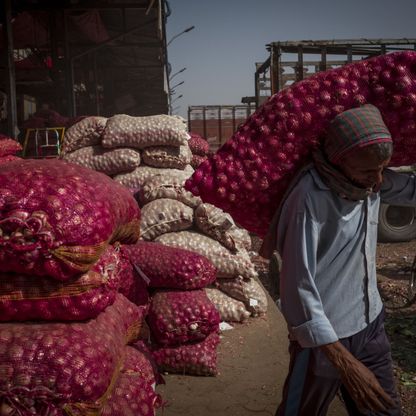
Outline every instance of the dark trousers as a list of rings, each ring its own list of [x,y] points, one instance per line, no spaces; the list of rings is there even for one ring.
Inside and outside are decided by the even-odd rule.
[[[302,348],[297,342],[291,341],[289,347],[290,358],[289,371],[283,390],[282,400],[275,416],[323,416],[327,414],[328,407],[340,388],[349,416],[359,416],[364,414],[359,412],[354,402],[342,384],[337,371],[319,348]],[[396,406],[385,412],[369,413],[365,415],[380,415],[397,416],[401,415],[400,402],[395,386],[392,367],[390,344],[387,338],[384,327],[384,312],[382,312],[377,319],[360,332],[350,337],[339,340],[355,357],[374,373],[383,389],[394,399]]]

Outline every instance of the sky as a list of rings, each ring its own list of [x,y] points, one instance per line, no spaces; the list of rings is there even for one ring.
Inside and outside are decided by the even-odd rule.
[[[172,12],[167,19],[167,41],[173,40],[168,47],[168,59],[171,65],[171,87],[183,81],[183,83],[175,88],[172,105],[174,113],[186,118],[188,106],[199,105],[240,105],[242,96],[254,96],[254,84],[255,62],[264,62],[269,57],[266,45],[272,42],[294,40],[353,39],[362,38],[416,38],[416,0],[215,0],[167,0]],[[175,36],[191,26],[196,27],[192,30],[177,37]],[[187,69],[174,76],[182,67]]]

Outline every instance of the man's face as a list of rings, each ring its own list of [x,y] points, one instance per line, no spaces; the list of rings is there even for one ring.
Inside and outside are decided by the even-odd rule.
[[[377,192],[381,185],[383,178],[383,171],[388,165],[391,158],[381,161],[375,152],[370,149],[371,145],[366,147],[353,151],[346,155],[339,163],[339,168],[347,178],[360,187],[373,190]]]

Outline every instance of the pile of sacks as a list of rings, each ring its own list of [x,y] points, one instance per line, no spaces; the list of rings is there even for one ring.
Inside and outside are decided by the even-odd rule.
[[[157,242],[168,246],[185,249],[205,256],[216,267],[216,278],[215,287],[210,287],[205,289],[208,296],[216,306],[219,311],[222,320],[228,322],[241,322],[249,317],[264,314],[267,309],[267,297],[257,278],[257,273],[249,254],[251,247],[251,239],[248,233],[236,225],[231,217],[220,209],[212,205],[203,203],[200,199],[185,190],[183,186],[185,177],[165,174],[154,176],[145,181],[138,196],[142,211],[141,232],[141,240]]]
[[[147,293],[135,277],[129,259],[121,252],[120,243],[132,244],[137,242],[139,235],[140,209],[129,191],[100,173],[58,160],[24,160],[10,162],[0,166],[0,300],[0,414],[81,415],[91,414],[119,416],[132,415],[153,416],[162,399],[154,392],[158,374],[148,356],[132,346],[140,339],[142,326],[149,307]]]
[[[251,239],[247,232],[237,226],[229,215],[209,204],[203,204],[200,198],[194,196],[184,189],[184,183],[194,171],[190,165],[192,152],[206,158],[209,150],[208,143],[201,137],[195,134],[188,134],[184,120],[178,117],[163,115],[143,117],[132,117],[124,115],[116,115],[108,119],[97,117],[82,120],[66,132],[63,151],[66,159],[106,173],[135,193],[142,209],[141,239],[196,252],[208,258],[217,269],[217,286],[205,289],[220,311],[222,320],[242,322],[250,316],[262,314],[266,311],[267,304],[266,295],[257,280],[257,274],[248,252],[251,246]],[[131,172],[115,174],[115,169],[104,169],[102,164],[98,164],[98,158],[106,159],[105,165],[120,168],[121,163],[117,163],[116,152],[134,152],[140,164],[134,168],[130,165]],[[97,152],[98,148],[102,154],[86,160],[79,157],[86,152]],[[123,169],[128,170],[125,163]]]
[[[22,151],[22,146],[15,140],[9,137],[0,134],[0,164],[21,159],[16,155]]]
[[[206,139],[194,132],[190,132],[190,136],[189,145],[192,155],[191,166],[195,169],[204,161],[206,160],[209,154],[209,144]]]
[[[147,178],[162,172],[167,168],[179,173],[186,172],[188,177],[194,172],[190,165],[192,155],[188,143],[189,137],[184,119],[176,116],[160,115],[137,117],[121,114],[109,118],[99,117],[87,117],[67,130],[64,139],[62,153],[62,158],[68,161],[106,174],[114,178],[118,182],[133,190],[138,190]]]
[[[147,319],[150,335],[147,343],[142,341],[136,344],[137,348],[152,355],[160,371],[182,374],[212,376],[217,375],[217,347],[219,343],[219,328],[220,316],[215,306],[209,299],[204,290],[206,286],[213,283],[216,277],[216,269],[208,259],[196,253],[186,250],[169,247],[158,243],[141,241],[134,245],[126,245],[122,247],[122,252],[130,261],[138,275],[147,284],[151,297],[150,307]]]

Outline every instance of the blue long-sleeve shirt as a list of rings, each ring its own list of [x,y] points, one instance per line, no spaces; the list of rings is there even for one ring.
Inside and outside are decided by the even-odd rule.
[[[333,192],[324,184],[316,170],[312,168],[300,179],[283,204],[278,225],[277,248],[283,260],[280,281],[280,308],[287,322],[291,338],[297,340],[302,347],[314,347],[334,342],[341,338],[355,334],[364,328],[378,316],[382,308],[382,302],[377,288],[376,273],[376,252],[378,219],[380,200],[389,204],[416,206],[416,177],[395,172],[389,169],[385,170],[383,184],[380,192],[371,194],[363,201],[353,201],[341,198]]]

